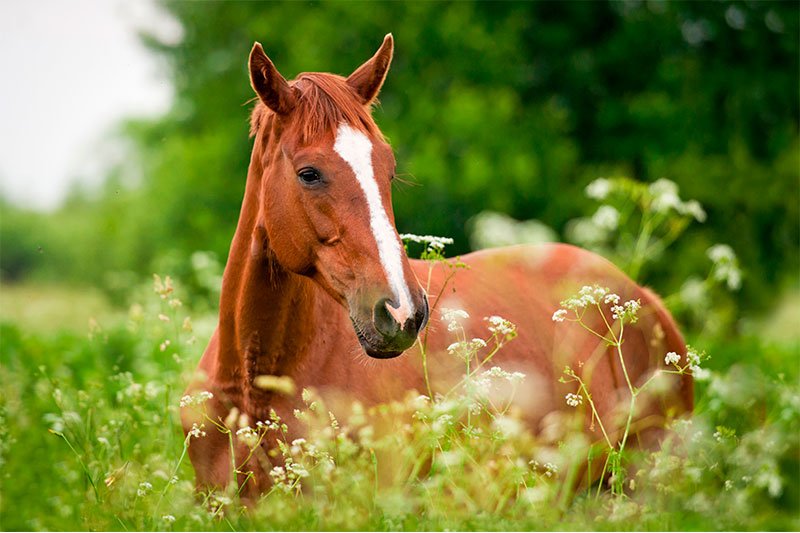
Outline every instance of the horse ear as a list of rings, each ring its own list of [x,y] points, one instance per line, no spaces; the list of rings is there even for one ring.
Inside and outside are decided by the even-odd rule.
[[[362,98],[364,105],[370,105],[376,98],[386,78],[393,55],[393,37],[390,32],[385,37],[381,46],[372,58],[367,61],[357,69],[347,78],[347,82],[356,92]]]
[[[251,51],[249,58],[249,65],[251,85],[263,103],[277,114],[282,115],[288,114],[294,107],[296,100],[292,89],[265,53],[260,43],[256,42]]]

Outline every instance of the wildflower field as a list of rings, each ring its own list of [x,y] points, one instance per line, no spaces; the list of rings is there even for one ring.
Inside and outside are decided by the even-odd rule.
[[[108,94],[106,61],[130,65],[105,49],[111,30],[74,10],[68,19],[34,1],[2,4],[21,44],[0,49],[27,102],[10,100],[0,174],[0,530],[228,531],[279,530],[800,530],[800,84],[800,12],[797,3],[778,0],[682,2],[603,0],[588,2],[199,2],[81,2],[86,11],[105,3],[132,9],[154,8],[134,34],[111,34],[114,43],[138,42],[173,99],[161,113],[114,118],[76,163],[74,187],[47,213],[12,195],[4,180],[11,177],[25,194],[56,189],[45,163],[59,139],[49,126],[80,132],[61,112],[79,81],[94,80]],[[690,346],[688,353],[659,353],[659,372],[619,382],[618,432],[604,426],[581,368],[556,368],[561,411],[533,434],[513,401],[537,386],[537,377],[503,367],[493,356],[535,335],[490,309],[462,329],[467,309],[433,309],[450,336],[440,353],[427,353],[423,331],[417,364],[425,377],[434,357],[464,369],[453,388],[410,391],[386,405],[339,405],[280,376],[258,376],[253,382],[275,394],[295,394],[301,409],[255,421],[234,411],[223,420],[206,416],[210,391],[183,396],[216,324],[223,268],[240,212],[253,142],[247,131],[253,100],[247,55],[257,40],[287,80],[302,72],[351,73],[390,31],[396,41],[392,65],[372,113],[397,158],[391,214],[409,255],[460,272],[459,254],[497,246],[562,242],[590,249],[660,296]],[[590,330],[625,370],[629,334],[647,302],[622,298],[597,280],[585,279],[544,313],[557,332]],[[229,465],[236,482],[214,491],[197,492],[187,450],[219,432],[246,454],[264,445],[271,457],[270,490],[255,502],[241,497],[250,475],[245,463]],[[660,444],[648,449],[637,446],[639,416],[666,381],[694,378],[694,411],[669,422]],[[71,39],[98,33],[104,55],[88,73],[71,62],[86,51]],[[186,436],[179,419],[180,406],[191,406],[201,414]],[[28,53],[45,47],[61,52],[57,62],[30,62]],[[141,102],[147,91],[125,78],[130,102]],[[8,155],[22,156],[30,175],[5,166]],[[32,72],[45,75],[49,83],[33,84]],[[45,120],[21,113],[43,109]]]
[[[202,405],[209,395],[181,396],[214,325],[213,308],[193,313],[180,282],[159,275],[133,295],[127,313],[108,310],[90,318],[87,329],[36,328],[37,317],[19,313],[5,316],[2,326],[2,398],[0,431],[2,528],[6,530],[603,530],[791,530],[800,528],[800,404],[796,334],[774,335],[771,323],[784,320],[784,328],[798,319],[793,301],[732,339],[687,327],[691,349],[686,359],[675,353],[663,354],[670,374],[692,373],[696,381],[696,408],[693,416],[675,421],[660,449],[638,450],[626,445],[631,419],[622,440],[588,443],[580,430],[585,417],[593,417],[593,401],[579,375],[567,367],[561,379],[576,388],[563,399],[575,414],[560,421],[552,435],[532,435],[510,406],[515,389],[525,386],[526,376],[491,365],[491,356],[516,337],[516,327],[498,316],[486,317],[486,336],[467,340],[458,324],[465,311],[440,309],[454,337],[447,354],[465,361],[465,380],[448,394],[416,390],[388,405],[354,405],[345,419],[336,418],[312,389],[301,391],[305,408],[295,412],[293,420],[217,421],[208,418],[184,437],[178,418],[179,405]],[[594,181],[586,193],[604,202],[595,218],[614,211],[615,224],[601,220],[597,227],[615,230],[617,243],[633,242],[631,250],[618,249],[618,260],[639,269],[652,255],[626,227],[614,205],[614,193],[639,200],[628,215],[648,222],[647,246],[660,248],[677,235],[673,229],[705,216],[700,206],[680,200],[676,188],[667,181],[648,187],[620,179]],[[222,431],[253,448],[269,438],[278,465],[271,472],[274,487],[257,502],[239,500],[241,483],[214,492],[196,493],[186,449],[210,431]],[[587,280],[587,285],[552,312],[558,327],[585,327],[584,318],[608,306],[617,322],[596,333],[623,355],[625,324],[636,320],[638,302],[626,301]],[[689,323],[706,324],[716,320],[712,296],[741,282],[734,255],[722,245],[709,249],[710,275],[698,282],[710,307],[688,312],[693,300],[678,293],[672,304]],[[421,243],[425,260],[442,261],[446,240],[406,235],[411,254]],[[47,316],[70,316],[83,301],[79,292],[66,299],[59,293],[60,309],[50,309]],[[604,482],[586,483],[581,466],[600,456]],[[305,438],[286,438],[288,424],[304,424]],[[638,396],[659,380],[631,389],[631,416]],[[271,382],[264,386],[290,393],[293,384]],[[11,293],[12,307],[32,295]],[[494,389],[505,390],[507,402],[486,393]]]

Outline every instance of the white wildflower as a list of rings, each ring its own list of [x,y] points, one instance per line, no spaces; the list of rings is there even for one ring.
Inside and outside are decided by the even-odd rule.
[[[737,257],[730,246],[725,244],[716,244],[707,250],[707,255],[712,262],[717,263],[734,261]]]
[[[519,382],[525,379],[525,374],[521,372],[516,372],[510,373],[497,366],[493,366],[492,368],[482,373],[482,377],[487,378],[497,378],[505,380],[512,383]]]
[[[682,204],[678,194],[666,193],[654,198],[652,202],[652,207],[655,212],[664,213],[672,209],[679,210]]]
[[[611,181],[605,178],[598,178],[588,184],[585,190],[585,194],[590,198],[602,201],[609,195],[613,187]]]
[[[452,355],[454,355],[463,347],[464,343],[460,341],[459,341],[449,345],[447,348],[447,352],[451,354]]]
[[[567,310],[565,309],[558,309],[552,316],[552,320],[555,322],[563,322],[565,319],[567,314]]]
[[[683,204],[682,209],[683,214],[687,214],[691,216],[696,220],[702,223],[706,221],[707,215],[700,203],[695,200],[689,200]]]
[[[579,291],[579,296],[588,306],[589,304],[593,305],[597,303],[597,301],[595,298],[595,287],[589,286],[583,286]]]
[[[520,382],[524,380],[526,376],[525,374],[521,372],[516,371],[512,373],[511,374],[509,378],[507,378],[510,382],[514,383],[515,382]]]
[[[299,478],[307,477],[311,474],[301,465],[297,463],[292,463],[287,466],[288,469],[294,477]]]
[[[705,352],[699,353],[693,348],[689,347],[687,351],[686,357],[689,364],[689,368],[695,380],[700,381],[704,381],[710,379],[711,373],[707,369],[701,368],[700,364],[705,356]]]
[[[454,240],[452,238],[427,235],[418,235],[407,233],[403,234],[400,234],[400,239],[404,241],[408,241],[425,244],[429,247],[440,251],[444,249],[446,245],[453,244]]]
[[[483,318],[489,322],[489,331],[493,333],[509,336],[516,332],[516,326],[509,321],[497,315]]]
[[[673,365],[677,364],[680,360],[681,356],[675,352],[668,352],[665,357],[665,364],[668,365]]]
[[[614,207],[607,205],[601,205],[591,218],[593,223],[604,230],[611,231],[618,229],[620,214]]]
[[[438,434],[444,434],[453,424],[453,419],[452,415],[448,414],[442,414],[433,422],[432,427],[433,431]]]
[[[554,464],[550,462],[547,462],[543,465],[545,470],[545,474],[547,477],[551,477],[556,474],[557,474],[558,470],[558,467]]]
[[[682,204],[678,194],[678,186],[673,181],[662,178],[649,185],[648,189],[653,198],[651,206],[655,212],[666,212],[672,209],[678,210]]]
[[[716,244],[708,249],[706,253],[714,264],[713,268],[712,275],[715,280],[725,282],[730,290],[738,290],[741,286],[741,271],[738,265],[738,261],[734,252],[730,246],[723,244]]]
[[[611,307],[612,314],[612,318],[625,322],[635,323],[638,319],[638,312],[641,308],[641,304],[639,300],[630,300],[625,302],[622,306],[616,305]]]
[[[170,524],[174,523],[177,519],[172,515],[168,514],[164,514],[161,518],[165,523]]]
[[[610,294],[605,295],[603,302],[606,304],[619,304],[620,299],[619,295],[612,293],[608,293]]]
[[[292,441],[290,449],[290,453],[293,455],[300,455],[302,451],[303,446],[306,442],[305,438],[299,438]]]
[[[475,397],[488,397],[492,384],[485,371],[480,377],[471,379],[466,383],[470,391],[475,393]],[[479,412],[480,406],[476,406]],[[475,414],[475,411],[471,411]]]
[[[208,434],[202,429],[205,427],[204,424],[198,425],[197,423],[193,423],[192,429],[188,431],[188,436],[195,438],[205,437]]]
[[[478,338],[474,338],[469,341],[460,341],[450,344],[447,348],[448,353],[467,359],[471,358],[482,348],[487,346],[486,342],[482,339]]]
[[[137,496],[141,497],[145,496],[150,492],[152,491],[152,484],[146,481],[140,483],[138,488],[137,491]]]
[[[248,426],[239,429],[236,433],[237,438],[243,442],[247,446],[252,449],[258,444],[260,436],[258,432],[254,429]]]
[[[573,407],[577,407],[582,404],[583,398],[580,394],[568,393],[565,397],[566,402],[568,406]]]
[[[270,476],[273,478],[274,482],[279,483],[286,481],[286,471],[284,467],[280,466],[275,466],[270,472]]]
[[[180,407],[184,407],[203,404],[206,401],[214,397],[212,393],[207,391],[201,391],[191,395],[186,395],[181,398],[180,403]]]
[[[635,314],[641,309],[641,305],[639,300],[630,300],[625,302],[624,306],[627,312],[635,316]]]
[[[444,308],[442,310],[442,320],[448,323],[448,331],[456,331],[460,328],[459,321],[469,318],[469,314],[465,310]]]

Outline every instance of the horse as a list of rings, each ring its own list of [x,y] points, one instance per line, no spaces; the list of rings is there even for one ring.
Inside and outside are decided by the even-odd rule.
[[[677,326],[654,292],[638,285],[603,257],[567,244],[525,245],[479,251],[459,258],[466,268],[454,269],[453,261],[428,262],[408,259],[395,225],[390,192],[397,162],[372,116],[372,107],[387,76],[395,45],[390,33],[375,54],[347,77],[324,73],[302,73],[288,83],[256,42],[249,56],[250,82],[258,98],[251,116],[252,153],[241,210],[223,276],[218,325],[198,365],[197,378],[188,386],[187,395],[206,390],[205,417],[235,434],[237,416],[247,421],[266,420],[272,410],[286,421],[300,404],[299,390],[307,388],[372,404],[398,399],[408,390],[425,391],[429,387],[420,363],[423,334],[433,382],[448,383],[463,367],[445,352],[454,340],[441,313],[445,307],[463,310],[460,326],[468,338],[486,332],[486,317],[498,315],[516,325],[518,336],[497,353],[492,363],[527,375],[519,404],[525,421],[535,433],[555,414],[567,409],[563,397],[574,389],[558,381],[565,364],[581,372],[591,361],[592,375],[586,380],[600,419],[611,429],[620,430],[613,411],[631,396],[624,379],[640,384],[665,365],[664,353],[686,354],[686,347]],[[556,323],[551,316],[566,296],[586,283],[606,286],[623,298],[641,302],[640,320],[626,329],[624,370],[612,349],[585,330]],[[267,443],[259,457],[251,457],[245,469],[253,475],[233,474],[231,464],[246,461],[253,453],[229,435],[211,428],[203,438],[192,439],[188,451],[200,489],[223,488],[233,481],[245,483],[245,494],[259,495],[270,486]],[[673,376],[665,393],[649,412],[659,420],[693,410],[692,376]],[[288,395],[256,386],[260,376],[289,377],[298,388]],[[181,408],[183,432],[196,434],[202,418],[196,404]]]

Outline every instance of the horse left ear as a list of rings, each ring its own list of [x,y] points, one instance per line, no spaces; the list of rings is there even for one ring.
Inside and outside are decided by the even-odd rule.
[[[372,58],[367,61],[357,69],[347,78],[347,82],[356,92],[361,98],[365,105],[370,105],[376,98],[384,82],[393,56],[393,37],[390,32],[385,37],[381,46]]]
[[[249,65],[251,85],[263,103],[272,110],[279,115],[286,115],[290,113],[296,103],[296,98],[292,89],[265,53],[260,43],[256,42],[251,51],[249,59]]]

